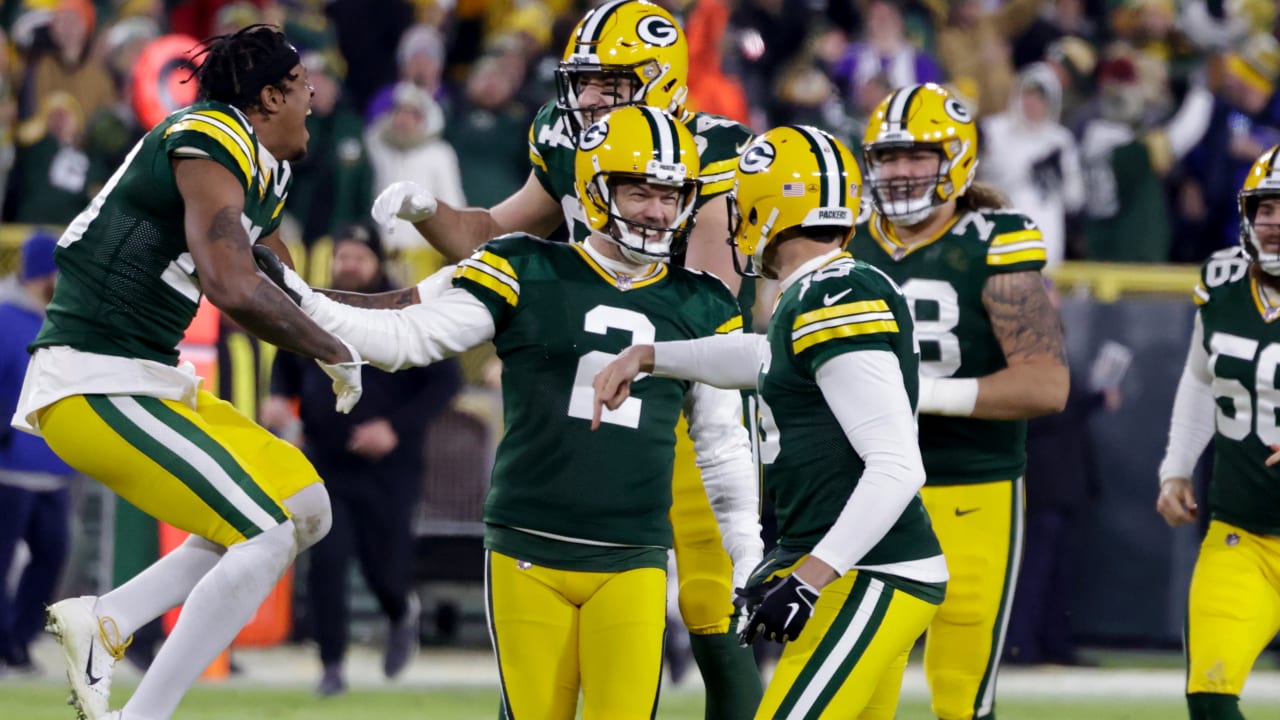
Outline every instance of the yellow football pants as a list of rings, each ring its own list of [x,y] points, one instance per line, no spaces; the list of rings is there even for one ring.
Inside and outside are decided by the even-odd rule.
[[[1021,559],[1024,527],[1023,480],[947,486],[927,486],[920,492],[951,573],[946,596],[927,632],[924,666],[934,714],[942,720],[966,720],[988,717],[994,710],[996,679]]]
[[[64,398],[39,412],[40,429],[47,443],[68,465],[97,480],[146,513],[174,527],[227,547],[283,523],[290,517],[282,501],[321,478],[298,449],[275,436],[208,392],[200,391],[195,411],[183,403],[142,396],[78,395]]]
[[[1280,630],[1280,538],[1257,535],[1215,519],[1211,524],[1201,546],[1190,587],[1185,643],[1188,661],[1187,692],[1239,695],[1257,657]]]
[[[787,643],[755,717],[759,720],[820,720],[827,717],[851,720],[894,720],[909,652],[934,617],[939,607],[885,584],[883,580],[854,571],[824,587],[814,607],[814,613],[797,640]]]
[[[722,634],[728,632],[733,611],[732,562],[723,547],[721,534],[696,465],[693,444],[689,437],[685,419],[682,415],[676,430],[676,443],[672,493],[673,501],[669,516],[673,528],[679,597],[678,602],[683,622],[691,633],[701,635]]]
[[[581,689],[584,720],[649,720],[655,716],[661,675],[665,620],[666,578],[663,569],[643,568],[615,573],[567,571],[533,565],[493,551],[487,551],[485,576],[488,622],[499,668],[502,691],[503,717],[521,720],[573,720]]]

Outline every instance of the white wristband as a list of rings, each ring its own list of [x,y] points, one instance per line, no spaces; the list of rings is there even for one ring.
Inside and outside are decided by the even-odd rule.
[[[977,378],[943,378],[921,377],[919,388],[918,413],[954,416],[970,416],[974,411],[979,391],[979,383]]]

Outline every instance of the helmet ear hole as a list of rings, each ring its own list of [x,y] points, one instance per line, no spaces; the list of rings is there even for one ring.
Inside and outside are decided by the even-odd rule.
[[[748,223],[753,226],[758,225],[758,211],[754,206],[750,211],[748,217]]]

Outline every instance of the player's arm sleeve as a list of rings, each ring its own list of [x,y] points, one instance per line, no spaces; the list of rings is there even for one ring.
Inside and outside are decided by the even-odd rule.
[[[742,422],[742,401],[739,392],[717,388],[695,382],[687,394],[684,408],[695,451],[696,459],[712,510],[716,517],[724,547],[732,561],[734,587],[744,587],[748,576],[762,558],[763,544],[759,519],[759,486],[746,429]]]
[[[341,304],[318,293],[307,304],[306,310],[313,320],[354,347],[364,359],[380,369],[394,371],[405,367],[426,365],[460,353],[494,337],[496,331],[493,314],[486,305],[466,290],[454,288],[431,300],[429,304],[418,304],[395,310],[358,308]]]
[[[689,340],[661,342],[654,344],[654,376],[673,377],[691,380],[718,388],[733,389],[755,388],[763,359],[769,351],[767,337],[738,331]]]
[[[1030,271],[1040,271],[1045,266],[1047,259],[1047,252],[1042,231],[1029,219],[1024,219],[1026,227],[996,234],[989,241],[986,259],[988,274]]]
[[[1172,477],[1190,478],[1197,461],[1211,440],[1215,431],[1215,416],[1216,404],[1211,386],[1212,378],[1204,345],[1203,328],[1200,314],[1197,313],[1186,361],[1176,392],[1169,430],[1166,451],[1158,472],[1161,482]]]
[[[919,447],[915,420],[897,356],[892,352],[871,350],[839,354],[822,363],[816,374],[817,384],[850,443],[866,465],[856,487],[833,525],[811,553],[842,575],[855,565],[887,534],[925,482],[925,473]]]
[[[232,172],[247,190],[252,187],[256,174],[257,162],[252,138],[237,119],[217,110],[208,109],[189,112],[165,130],[162,141],[166,154],[171,157],[184,158],[203,158],[210,159],[222,165]]]

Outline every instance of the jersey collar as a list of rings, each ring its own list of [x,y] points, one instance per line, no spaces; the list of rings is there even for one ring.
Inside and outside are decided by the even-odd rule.
[[[787,289],[800,279],[832,263],[845,258],[853,258],[849,252],[837,249],[811,259],[805,262],[779,283],[779,289],[774,302],[775,307]]]
[[[1275,297],[1257,282],[1256,278],[1250,277],[1251,293],[1257,310],[1266,323],[1270,323],[1280,317],[1280,297]]]
[[[957,213],[928,240],[909,247],[899,240],[894,226],[878,213],[873,213],[871,220],[868,224],[873,238],[880,247],[895,261],[900,261],[908,255],[935,242],[947,234],[959,220],[963,213]]]
[[[644,274],[636,276],[625,275],[613,272],[606,268],[593,257],[591,251],[582,243],[573,242],[568,243],[590,267],[608,283],[623,292],[636,289],[656,283],[666,277],[668,270],[666,263],[657,262]]]

